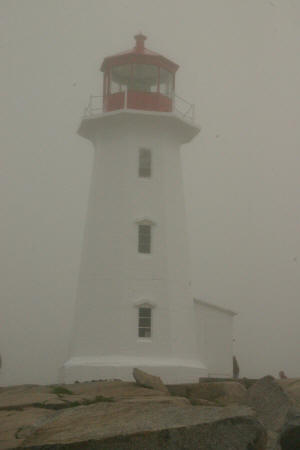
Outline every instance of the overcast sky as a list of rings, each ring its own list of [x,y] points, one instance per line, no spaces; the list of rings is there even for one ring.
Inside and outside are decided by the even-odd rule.
[[[193,290],[196,297],[236,310],[239,314],[235,321],[236,352],[243,376],[259,376],[284,370],[290,376],[300,376],[299,342],[300,334],[300,126],[299,82],[300,78],[300,1],[293,0],[0,0],[1,110],[0,131],[1,135],[0,194],[1,217],[0,228],[1,291],[0,350],[3,360],[0,384],[27,382],[54,382],[57,369],[66,359],[75,295],[92,162],[92,145],[75,134],[81,115],[91,93],[100,95],[102,78],[98,69],[104,56],[131,48],[134,44],[133,35],[140,31],[148,36],[145,46],[164,55],[181,65],[177,77],[177,94],[196,104],[197,120],[203,129],[200,135],[182,149],[182,156],[192,267]]]

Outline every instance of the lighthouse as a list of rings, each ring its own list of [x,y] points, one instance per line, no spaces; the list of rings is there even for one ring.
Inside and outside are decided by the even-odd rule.
[[[77,133],[91,142],[94,148],[94,158],[77,293],[76,308],[69,357],[63,367],[64,381],[120,378],[126,380],[132,380],[132,368],[137,367],[162,377],[165,382],[172,383],[194,381],[209,374],[207,350],[202,319],[205,315],[199,313],[201,308],[210,308],[207,303],[194,300],[191,290],[185,210],[180,154],[181,146],[191,141],[200,131],[194,120],[194,107],[175,95],[175,77],[179,66],[168,58],[145,48],[145,35],[137,34],[133,49],[107,57],[102,61],[103,83],[101,97],[91,97]],[[222,376],[230,375],[231,354],[223,349],[227,356]],[[217,313],[231,316],[231,312],[220,309]]]

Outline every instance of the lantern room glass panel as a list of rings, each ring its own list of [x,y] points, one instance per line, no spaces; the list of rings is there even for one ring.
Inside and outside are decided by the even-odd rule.
[[[172,73],[165,69],[161,67],[160,70],[160,89],[159,89],[161,94],[167,96],[167,97],[172,98],[173,92],[173,83],[174,78]]]
[[[129,64],[124,64],[126,65],[114,66],[113,66],[111,70],[111,74],[110,93],[113,94],[119,92],[124,92],[128,87],[130,82],[131,74],[131,65]]]
[[[158,66],[147,64],[133,64],[132,71],[132,76],[130,85],[129,89],[134,91],[151,92],[157,92],[158,76]]]

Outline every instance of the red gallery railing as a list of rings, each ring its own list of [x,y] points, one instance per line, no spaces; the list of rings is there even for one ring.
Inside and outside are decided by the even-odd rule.
[[[195,106],[184,99],[174,94],[172,99],[160,93],[154,92],[128,91],[123,91],[121,92],[113,93],[103,98],[103,96],[90,96],[89,103],[86,109],[85,107],[83,118],[90,118],[100,114],[114,111],[126,109],[161,112],[172,112],[187,120],[194,121],[195,111]]]

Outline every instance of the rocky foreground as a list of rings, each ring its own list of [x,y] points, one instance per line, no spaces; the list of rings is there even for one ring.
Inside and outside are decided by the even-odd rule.
[[[269,376],[265,377],[253,384],[247,389],[248,384],[242,381],[200,381],[199,383],[164,387],[160,379],[138,370],[134,370],[136,382],[104,381],[47,386],[37,386],[29,385],[0,388],[0,449],[74,449],[78,450],[101,449],[105,450],[132,449],[154,450],[158,449],[243,450],[287,450],[300,449],[300,415],[297,408],[300,404],[300,379],[276,380]]]

